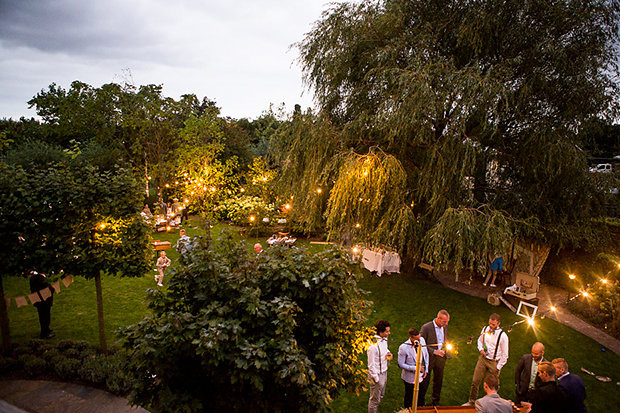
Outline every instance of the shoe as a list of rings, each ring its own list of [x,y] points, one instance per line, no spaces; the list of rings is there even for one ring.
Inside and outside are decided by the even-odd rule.
[[[161,283],[156,284],[161,287],[163,287],[163,284]]]
[[[494,284],[490,284],[490,287],[498,287]]]
[[[487,285],[487,283],[483,283],[482,285],[486,287]]]
[[[46,336],[42,338],[45,339],[50,339],[56,336],[54,335],[56,334],[50,333]]]

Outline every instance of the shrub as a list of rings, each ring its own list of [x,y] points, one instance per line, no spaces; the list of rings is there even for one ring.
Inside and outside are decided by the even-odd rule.
[[[225,220],[229,220],[234,224],[240,226],[256,225],[259,226],[263,225],[263,219],[268,217],[270,223],[274,221],[278,214],[278,210],[277,205],[265,202],[262,198],[255,196],[247,196],[246,195],[227,199],[218,205],[215,209],[216,216],[220,219]],[[250,221],[250,216],[254,216],[254,221]]]
[[[322,411],[343,390],[359,391],[365,386],[366,378],[360,357],[370,336],[364,326],[367,303],[357,285],[359,273],[353,273],[345,256],[335,247],[313,255],[304,249],[273,247],[258,255],[248,253],[245,244],[227,237],[214,243],[204,238],[195,245],[188,260],[173,271],[167,290],[151,292],[149,306],[154,312],[139,323],[122,330],[121,335],[126,339],[123,345],[130,353],[128,371],[131,375],[132,390],[130,397],[133,402],[160,410],[173,406],[180,411]]]

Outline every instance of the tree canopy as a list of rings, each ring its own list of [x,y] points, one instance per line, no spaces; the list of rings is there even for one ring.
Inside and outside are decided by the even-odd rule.
[[[290,187],[292,192],[322,185],[324,201],[319,209],[316,196],[296,196],[296,209],[316,213],[305,221],[307,231],[325,217],[332,235],[349,234],[352,222],[359,223],[358,239],[402,248],[404,240],[411,241],[407,254],[420,257],[425,244],[430,257],[452,258],[424,241],[429,230],[437,231],[446,210],[479,210],[469,218],[490,223],[497,219],[508,224],[486,233],[491,237],[461,247],[477,249],[479,259],[487,253],[476,245],[500,249],[505,242],[499,240],[518,235],[532,235],[532,219],[536,225],[535,237],[555,245],[582,245],[602,238],[595,217],[602,215],[603,192],[594,178],[587,173],[587,155],[580,149],[582,124],[592,118],[613,119],[618,115],[617,52],[620,9],[618,3],[601,0],[577,1],[535,1],[503,0],[463,1],[384,0],[333,5],[298,45],[306,81],[314,90],[320,113],[296,116],[283,134],[279,159],[285,172],[282,182],[291,184],[293,175],[304,181]],[[440,235],[457,245],[464,233],[473,229],[469,225],[447,226],[450,230]],[[354,159],[373,161],[373,179],[367,178],[360,163]],[[364,194],[379,194],[363,209]],[[380,231],[382,240],[376,240],[378,227],[393,228],[392,232]]]

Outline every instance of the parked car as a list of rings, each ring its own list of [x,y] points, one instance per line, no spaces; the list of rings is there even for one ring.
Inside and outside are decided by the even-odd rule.
[[[598,164],[594,167],[591,167],[589,171],[591,172],[606,173],[611,173],[613,172],[613,168],[612,164],[608,163],[601,163],[603,164]]]

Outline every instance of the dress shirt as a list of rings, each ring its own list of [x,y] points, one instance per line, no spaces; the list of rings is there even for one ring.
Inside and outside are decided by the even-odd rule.
[[[389,352],[387,339],[376,335],[374,337],[376,343],[370,345],[367,351],[368,361],[368,373],[370,378],[375,382],[379,382],[379,375],[382,373],[387,372],[388,368],[388,361],[386,356]]]
[[[444,328],[442,327],[437,326],[434,319],[433,321],[433,325],[435,329],[437,340],[437,344],[439,345],[435,348],[441,350],[443,346],[444,340]],[[434,349],[431,350],[434,351]]]
[[[421,336],[419,341],[421,346],[415,347],[410,338],[400,345],[398,352],[398,366],[402,369],[401,378],[408,383],[414,383],[415,373],[416,368],[417,350],[421,348],[422,349],[421,362],[421,369],[419,375],[419,382],[421,382],[423,374],[428,371],[429,357],[424,338]]]
[[[538,367],[539,363],[544,359],[540,358],[542,359],[537,362],[533,359],[532,360],[531,371],[529,385],[528,389],[534,389],[537,375]]]
[[[501,334],[501,337],[495,359],[494,356],[499,335],[502,331],[500,327],[493,331],[492,332],[489,326],[485,326],[482,330],[477,342],[479,351],[485,350],[487,355],[487,359],[497,361],[497,369],[500,370],[506,364],[509,353],[509,341],[506,333]]]

